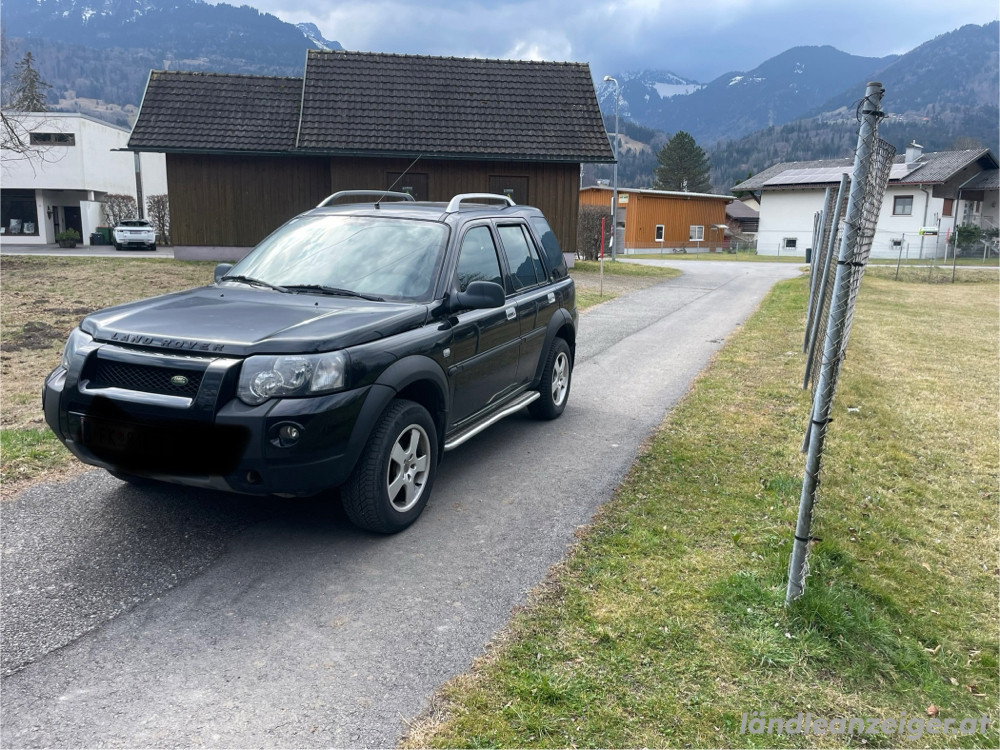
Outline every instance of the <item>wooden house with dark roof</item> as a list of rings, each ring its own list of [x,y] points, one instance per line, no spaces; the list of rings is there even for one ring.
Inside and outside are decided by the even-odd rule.
[[[409,168],[397,187],[412,193],[417,200],[445,201],[462,192],[508,193],[517,203],[536,206],[545,213],[564,250],[575,251],[580,163],[613,162],[588,64],[472,59],[310,50],[302,79],[206,73],[152,71],[129,143],[129,150],[166,153],[172,232],[177,258],[233,259],[241,256],[282,223],[341,189],[387,189]]]

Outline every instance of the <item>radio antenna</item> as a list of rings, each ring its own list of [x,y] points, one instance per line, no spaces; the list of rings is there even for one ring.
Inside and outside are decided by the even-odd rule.
[[[414,160],[399,176],[380,198],[376,201],[374,205],[376,209],[380,208],[380,202],[387,196],[406,174],[417,162],[422,157],[419,154]]]

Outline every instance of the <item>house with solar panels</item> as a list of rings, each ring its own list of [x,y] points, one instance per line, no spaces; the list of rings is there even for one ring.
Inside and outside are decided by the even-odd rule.
[[[996,228],[1000,222],[998,207],[998,159],[989,149],[980,149],[923,153],[922,146],[912,143],[904,153],[895,157],[873,241],[871,257],[897,258],[902,252],[907,259],[944,257],[946,243],[957,227],[963,224],[974,224],[985,229]],[[796,255],[804,258],[812,239],[814,214],[822,209],[826,189],[836,190],[842,175],[853,172],[853,157],[847,159],[780,163],[731,188],[734,192],[749,191],[756,195],[760,205],[757,252],[763,255]],[[931,227],[937,230],[936,234],[921,229]]]

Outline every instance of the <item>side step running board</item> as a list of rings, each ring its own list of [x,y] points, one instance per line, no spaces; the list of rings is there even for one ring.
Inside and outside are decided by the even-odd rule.
[[[472,425],[445,442],[444,450],[449,451],[461,445],[476,435],[502,419],[518,411],[539,398],[541,394],[535,390],[525,393],[518,397],[507,406],[482,421]]]

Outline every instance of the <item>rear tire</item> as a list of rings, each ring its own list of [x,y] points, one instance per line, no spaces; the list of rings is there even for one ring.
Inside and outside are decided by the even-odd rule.
[[[148,249],[153,252],[157,251],[156,250],[156,245],[155,243],[148,245]]]
[[[565,409],[570,393],[572,369],[572,354],[568,344],[563,338],[555,338],[547,356],[541,381],[538,387],[540,397],[528,405],[529,413],[537,419],[551,420],[559,417]]]
[[[389,404],[378,419],[351,475],[342,488],[341,495],[344,508],[351,521],[361,528],[378,533],[390,534],[402,531],[416,521],[426,505],[432,490],[439,451],[436,426],[428,411],[418,403],[398,398]]]
[[[116,252],[117,251],[122,251],[122,246],[117,241],[113,241],[113,246]]]

